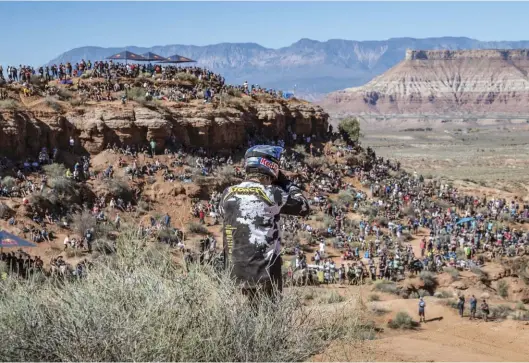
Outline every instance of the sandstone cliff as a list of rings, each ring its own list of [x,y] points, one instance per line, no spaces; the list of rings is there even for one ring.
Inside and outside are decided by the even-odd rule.
[[[248,135],[257,134],[269,137],[284,137],[288,126],[298,134],[316,134],[320,135],[326,131],[328,116],[320,107],[303,101],[274,99],[256,100],[243,96],[218,107],[198,102],[189,104],[157,105],[132,102],[123,105],[119,102],[93,104],[58,112],[50,109],[20,108],[8,110],[0,106],[0,154],[17,157],[35,156],[42,147],[52,148],[57,146],[64,149],[68,146],[69,137],[73,135],[85,151],[94,154],[102,151],[108,143],[137,144],[144,144],[153,139],[157,141],[159,147],[163,148],[168,139],[174,134],[177,141],[188,146],[205,147],[217,150],[245,146]]]
[[[464,113],[481,114],[495,113],[508,114],[527,114],[529,103],[529,50],[469,50],[461,51],[439,50],[428,51],[407,50],[404,61],[361,87],[351,88],[329,94],[320,104],[330,111],[345,112],[357,114],[460,114]]]

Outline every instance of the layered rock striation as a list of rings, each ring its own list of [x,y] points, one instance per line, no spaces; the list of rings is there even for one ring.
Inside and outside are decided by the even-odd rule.
[[[0,109],[0,154],[13,157],[34,156],[43,147],[67,148],[70,136],[74,137],[86,152],[96,154],[100,152],[110,143],[144,145],[153,138],[161,149],[173,137],[181,144],[194,147],[204,147],[215,150],[230,149],[247,145],[247,138],[253,135],[284,138],[289,128],[298,134],[322,135],[327,129],[328,114],[320,107],[307,102],[279,100],[269,100],[265,102],[254,101],[219,107],[201,104],[189,104],[160,107],[132,102],[123,105],[117,102],[72,109],[63,113],[26,109],[10,110]]]
[[[402,62],[363,86],[347,89],[329,94],[320,104],[330,111],[343,112],[358,114],[462,114],[466,113],[479,114],[497,113],[502,114],[529,114],[529,50],[522,50],[465,50],[461,51],[445,50],[408,50]]]

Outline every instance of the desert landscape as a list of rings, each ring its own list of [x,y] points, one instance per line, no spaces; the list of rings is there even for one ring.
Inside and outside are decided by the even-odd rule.
[[[334,39],[320,41],[304,38],[288,46],[275,48],[247,42],[202,45],[171,45],[115,47],[105,41],[99,46],[79,46],[34,65],[17,64],[15,55],[3,55],[10,63],[0,65],[0,336],[0,357],[6,361],[223,361],[521,362],[529,360],[529,55],[528,41],[480,41],[465,37],[395,38],[374,41]],[[278,262],[263,265],[271,281],[253,291],[234,279],[234,271],[226,268],[234,242],[253,244],[250,261],[239,262],[246,273],[270,255]],[[256,164],[247,164],[246,151],[257,145],[283,148],[281,157],[259,154],[259,164],[270,168],[266,177],[256,175]],[[274,194],[260,196],[267,206],[257,213],[251,198],[227,204],[233,194],[254,195],[257,181]],[[153,44],[152,38],[122,38],[127,44]],[[88,9],[78,10],[98,35]],[[209,21],[188,14],[181,20],[195,19],[201,27]],[[249,227],[237,234],[233,220]],[[294,25],[297,18],[284,9],[275,15],[288,15]],[[163,11],[158,22],[172,26]],[[86,34],[85,44],[100,38]],[[141,13],[142,26],[153,27]],[[282,292],[272,290],[281,281]]]

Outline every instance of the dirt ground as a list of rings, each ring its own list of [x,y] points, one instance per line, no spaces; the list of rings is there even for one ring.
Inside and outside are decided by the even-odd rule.
[[[467,128],[461,127],[441,128],[430,131],[403,131],[403,129],[389,130],[366,130],[362,143],[375,149],[378,155],[399,160],[407,171],[415,171],[427,178],[439,178],[458,185],[461,189],[469,192],[490,195],[500,192],[505,198],[516,196],[529,201],[529,131],[524,127],[511,125],[499,127],[485,126]]]

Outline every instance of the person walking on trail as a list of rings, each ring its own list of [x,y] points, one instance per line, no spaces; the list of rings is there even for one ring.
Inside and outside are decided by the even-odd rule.
[[[425,308],[426,304],[422,296],[419,301],[419,316],[420,322],[422,322],[426,323],[425,316]]]
[[[263,145],[258,145],[248,149],[245,155],[246,178],[242,183],[227,188],[222,194],[219,211],[223,217],[223,242],[225,267],[230,269],[232,277],[241,285],[243,293],[253,300],[258,290],[273,298],[282,292],[282,263],[280,255],[281,248],[280,243],[281,239],[279,223],[281,214],[301,216],[309,215],[310,207],[299,187],[295,185],[279,170],[280,160],[283,148],[277,146]]]
[[[472,295],[469,301],[470,303],[470,320],[471,320],[475,319],[476,315],[477,304],[477,300],[474,295]]]
[[[486,300],[483,300],[482,304],[481,305],[481,309],[484,319],[485,322],[489,321],[488,320],[488,316],[490,312],[488,304],[487,305]]]
[[[459,296],[459,299],[457,304],[458,310],[460,317],[463,317],[464,309],[465,299],[463,295]]]

